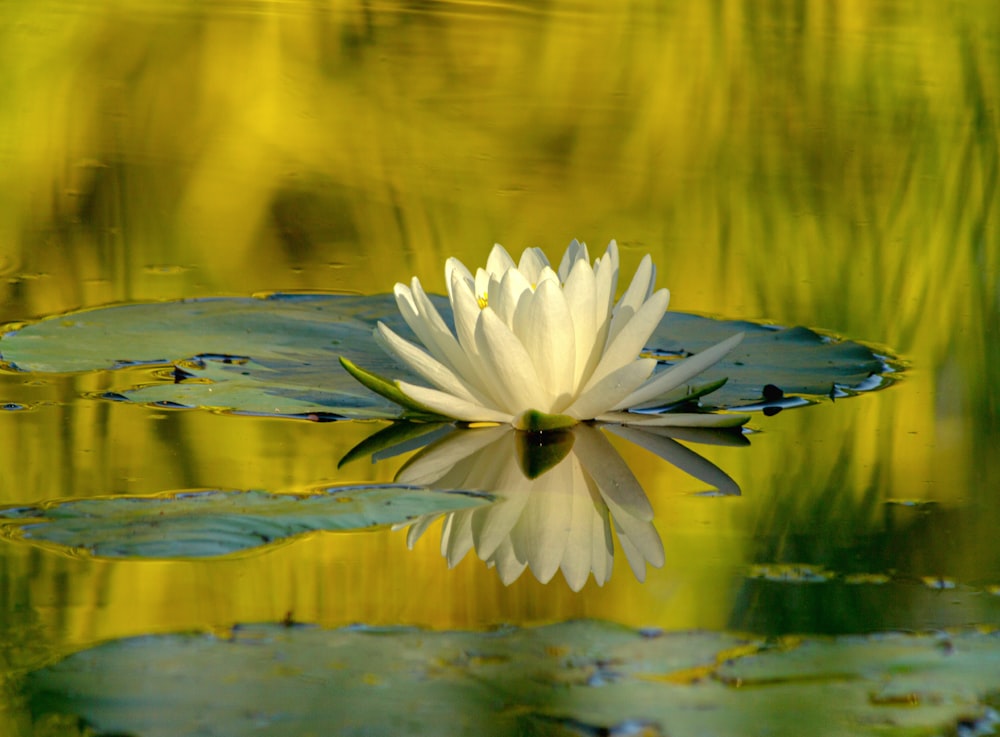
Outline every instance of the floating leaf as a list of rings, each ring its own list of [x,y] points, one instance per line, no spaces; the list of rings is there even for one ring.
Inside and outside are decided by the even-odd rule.
[[[375,343],[371,331],[379,319],[404,336],[411,336],[390,295],[360,296],[275,294],[260,298],[218,298],[146,304],[124,304],[55,316],[14,328],[0,339],[0,357],[13,369],[29,372],[76,372],[114,369],[138,365],[175,365],[173,381],[139,386],[109,398],[179,407],[204,407],[262,414],[307,417],[388,417],[398,415],[398,408],[358,383],[341,365],[341,357],[371,374],[421,382],[419,378],[397,365]],[[718,408],[766,405],[765,386],[787,394],[830,395],[873,387],[888,369],[883,360],[862,344],[831,339],[804,328],[780,329],[743,321],[722,321],[670,311],[652,337],[648,349],[665,363],[699,351],[741,330],[748,336],[724,361],[698,377],[699,385],[729,379],[722,387],[699,400],[703,406]],[[447,299],[433,298],[446,320],[451,320]],[[683,399],[684,391],[699,391],[691,386],[671,399]],[[802,402],[793,397],[783,401]]]
[[[0,510],[0,535],[36,543],[54,545],[64,550],[111,558],[195,558],[225,555],[246,551],[312,531],[349,531],[405,522],[425,514],[450,512],[489,503],[488,495],[470,492],[445,492],[404,485],[385,485],[330,488],[314,494],[274,494],[258,491],[200,490],[150,496],[122,496],[81,499]]]
[[[770,564],[753,566],[748,574],[750,578],[759,578],[771,581],[790,583],[814,583],[827,581],[834,577],[833,573],[816,566],[801,564]]]
[[[747,337],[722,362],[698,377],[701,382],[728,377],[727,385],[702,399],[703,406],[726,407],[746,406],[769,403],[776,393],[821,396],[838,395],[837,388],[859,391],[880,385],[879,381],[871,382],[871,377],[882,377],[888,370],[886,363],[868,347],[854,341],[833,339],[803,327],[781,328],[742,321],[722,321],[669,311],[649,341],[656,351],[673,356],[683,356],[698,352],[738,331],[746,331]]]
[[[748,734],[794,737],[804,734],[896,737],[937,734],[987,734],[997,715],[988,705],[1000,671],[1000,636],[972,630],[948,635],[887,635],[786,640],[773,644],[720,632],[666,633],[636,631],[606,623],[582,620],[536,628],[478,632],[432,632],[403,628],[349,628],[333,630],[291,625],[237,626],[230,634],[179,634],[148,636],[109,642],[27,675],[25,691],[36,725],[66,714],[77,716],[98,733],[158,737],[332,734],[485,735],[669,734],[673,737],[742,737]]]

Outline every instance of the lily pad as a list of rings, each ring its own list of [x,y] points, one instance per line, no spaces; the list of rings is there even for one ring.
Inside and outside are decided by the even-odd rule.
[[[291,624],[236,627],[228,634],[155,635],[109,642],[27,675],[24,694],[37,727],[71,714],[99,734],[127,734],[139,737],[260,734],[270,736],[316,734],[585,735],[589,734],[742,737],[749,734],[788,737],[803,735],[876,735],[987,734],[998,718],[988,701],[995,697],[1000,666],[1000,636],[978,631],[929,636],[889,635],[837,639],[805,638],[774,643],[725,633],[636,631],[604,622],[583,620],[535,628],[477,632],[433,632],[403,628],[348,628],[332,630]]]
[[[148,496],[117,496],[71,500],[32,506],[12,507],[0,510],[0,536],[56,547],[63,551],[109,558],[200,558],[245,552],[311,531],[349,531],[402,523],[426,514],[445,513],[487,504],[491,497],[477,492],[442,492],[411,485],[373,485],[331,488],[309,494],[275,494],[259,491],[198,490]]]
[[[50,317],[12,329],[0,339],[0,358],[13,370],[36,373],[100,371],[140,365],[175,366],[171,379],[140,385],[107,398],[177,407],[201,407],[259,414],[325,419],[397,416],[398,408],[363,387],[342,368],[341,357],[377,374],[420,382],[418,378],[399,366],[377,346],[371,333],[376,321],[382,320],[405,337],[411,337],[390,295],[274,294],[259,298],[225,298],[111,306]],[[859,343],[827,337],[805,328],[782,329],[743,321],[725,321],[669,311],[647,347],[666,367],[671,361],[699,351],[741,330],[748,336],[728,358],[697,378],[700,384],[728,378],[726,385],[698,401],[707,408],[733,408],[769,404],[764,387],[791,394],[824,395],[868,389],[880,384],[888,365],[869,348]],[[446,320],[451,316],[446,298],[433,298]]]

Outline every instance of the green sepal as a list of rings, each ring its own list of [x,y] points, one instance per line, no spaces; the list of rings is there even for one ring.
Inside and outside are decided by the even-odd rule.
[[[527,410],[515,419],[513,424],[516,429],[528,432],[542,432],[567,429],[577,424],[579,420],[570,416],[561,414],[548,414],[535,410]]]
[[[405,395],[395,382],[363,369],[341,355],[339,361],[346,371],[354,378],[367,388],[407,410],[404,414],[405,417],[413,419],[429,419],[438,420],[443,419],[442,415],[422,405]]]

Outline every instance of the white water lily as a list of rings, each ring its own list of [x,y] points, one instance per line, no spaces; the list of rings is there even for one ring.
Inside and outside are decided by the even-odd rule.
[[[640,354],[668,307],[669,291],[654,289],[656,269],[648,255],[643,258],[629,286],[616,301],[620,258],[615,241],[591,266],[586,245],[573,240],[555,271],[540,248],[526,248],[517,264],[503,247],[495,244],[485,267],[473,274],[456,258],[447,259],[445,270],[455,329],[453,333],[414,276],[410,285],[396,284],[394,292],[401,315],[424,347],[405,340],[380,321],[375,336],[384,349],[428,382],[430,387],[403,381],[389,382],[342,359],[345,368],[366,386],[411,410],[448,417],[459,421],[507,423],[521,430],[555,429],[586,421],[665,426],[730,426],[745,423],[746,416],[696,413],[640,414],[628,411],[656,407],[664,395],[683,386],[725,356],[744,337],[741,332],[655,375],[656,360]]]

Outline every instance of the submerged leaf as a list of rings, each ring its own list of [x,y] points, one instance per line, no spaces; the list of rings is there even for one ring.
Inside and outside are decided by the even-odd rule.
[[[123,496],[90,498],[0,510],[0,536],[54,546],[65,551],[109,558],[195,558],[226,555],[251,550],[311,531],[349,531],[401,523],[421,515],[455,511],[489,503],[489,495],[473,492],[442,492],[409,485],[332,487],[313,494],[275,494],[259,491],[198,490],[151,496]]]
[[[191,737],[204,734],[207,724],[215,736],[330,734],[486,735],[668,734],[674,737],[743,737],[748,734],[795,737],[805,734],[897,737],[938,734],[988,734],[997,722],[989,703],[996,693],[996,673],[1000,671],[1000,636],[973,630],[945,635],[881,635],[832,639],[804,638],[776,644],[726,633],[637,631],[604,622],[581,620],[542,627],[481,632],[433,632],[402,628],[355,627],[331,630],[305,626],[259,625],[235,628],[228,634],[155,635],[107,642],[27,675],[24,689],[35,723],[57,714],[74,715],[101,734],[132,734],[147,737]]]

